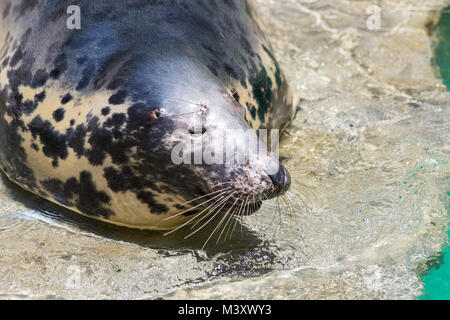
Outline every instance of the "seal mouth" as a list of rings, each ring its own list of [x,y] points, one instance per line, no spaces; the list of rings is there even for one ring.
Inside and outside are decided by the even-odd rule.
[[[242,217],[252,215],[261,209],[263,203],[262,196],[253,192],[248,193],[243,190],[234,190],[230,183],[226,187],[224,183],[224,188],[210,192],[205,192],[202,186],[198,186],[194,189],[199,196],[199,200],[198,207],[194,210],[190,210],[189,215],[201,211],[205,212],[214,211]],[[195,201],[191,205],[195,205]]]
[[[284,167],[280,165],[278,171],[272,175],[261,175],[256,178],[252,176],[245,178],[246,175],[241,175],[237,178],[211,186],[207,183],[199,183],[193,189],[199,200],[191,205],[197,203],[197,207],[201,212],[218,214],[232,215],[238,217],[243,217],[252,215],[261,209],[264,201],[272,199],[284,194],[290,188],[290,175]]]
[[[224,213],[230,214],[239,217],[244,217],[249,216],[254,214],[262,208],[263,202],[262,200],[255,200],[252,196],[246,197],[248,196],[233,199],[226,202],[221,211]]]
[[[258,211],[262,207],[263,201],[259,200],[258,201],[246,204],[245,204],[238,210],[234,213],[235,216],[239,216],[243,217],[244,216],[248,216],[252,215]]]

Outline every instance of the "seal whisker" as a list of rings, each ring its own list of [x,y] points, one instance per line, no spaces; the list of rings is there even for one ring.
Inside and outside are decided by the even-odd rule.
[[[238,218],[241,226],[241,237],[243,237],[243,231],[242,227],[243,229],[242,222],[243,216],[239,216]],[[254,189],[250,192],[252,193],[253,200],[252,207],[254,211],[255,208],[255,194],[252,192],[256,191]],[[247,215],[249,215],[249,211],[248,210],[250,209],[250,205],[248,205],[247,208]],[[249,198],[248,196],[247,199]]]
[[[260,195],[261,194],[257,194],[258,197],[260,202],[262,203],[263,201]]]
[[[280,203],[280,207],[278,208],[280,208],[278,216],[279,220],[279,228],[280,228],[279,232],[281,232],[283,220],[283,216],[282,212],[283,212],[282,208],[283,206],[283,202],[280,201],[280,197],[282,201],[282,197],[278,196],[277,198],[277,202]]]
[[[185,226],[190,224],[193,221],[199,217],[200,217],[200,215],[213,206],[218,202],[215,202],[200,212],[196,214],[195,215],[195,216],[186,222],[179,226],[175,229],[168,232],[163,235],[166,236],[172,233],[173,233],[178,230]],[[222,196],[222,198],[217,201],[219,201],[226,196]]]
[[[230,241],[231,239],[231,238],[236,228],[238,220],[239,222],[241,218],[241,216],[237,216],[239,217],[235,218],[233,229],[231,233],[230,234]]]
[[[236,225],[238,220],[242,219],[243,215],[239,214],[241,215],[238,215],[238,216],[234,218],[234,223],[236,227]],[[234,227],[233,230],[230,234],[230,241],[232,236],[233,236],[234,229]],[[247,196],[246,203],[244,205],[244,209],[246,204],[247,204],[248,198]],[[242,233],[242,222],[241,224],[241,235]]]
[[[242,205],[243,201],[242,201],[240,206],[236,206],[234,211],[228,215],[228,218],[226,223],[222,229],[221,233],[220,233],[216,243],[217,244],[219,243],[220,239],[228,224],[234,216],[236,212]],[[240,200],[242,196],[237,199]],[[224,239],[225,242],[226,238],[226,236]]]
[[[235,217],[234,225],[232,230],[230,234],[230,238],[229,238],[231,241],[231,238],[234,232],[237,225],[238,220],[240,220],[241,216],[240,214],[238,217]],[[248,203],[249,195],[248,195],[245,201],[245,203],[244,208],[248,207]],[[248,212],[247,210],[246,213]],[[245,208],[244,210],[246,210]]]
[[[252,197],[253,203],[252,204],[252,208],[254,212],[256,205],[255,200],[255,196],[253,192]]]
[[[274,222],[274,220],[277,215],[278,214],[280,222],[279,226],[281,227],[282,218],[281,217],[281,208],[280,204],[279,197],[276,198],[277,205],[277,209],[272,220],[272,225]],[[274,236],[273,234],[274,238],[277,233],[277,226],[274,231]]]
[[[219,223],[208,238],[207,239],[204,244],[202,248],[202,250],[204,249],[211,238],[215,233],[217,230],[223,223],[227,216],[231,211],[232,209],[238,201],[240,199],[238,198],[232,205],[225,214]]]
[[[227,223],[233,220],[232,219],[232,218],[236,220],[236,217],[240,215],[242,212],[244,205],[244,199],[242,199],[241,204],[239,207],[239,211],[238,211],[237,215],[234,215],[229,218],[229,221]],[[233,222],[231,222],[229,226],[226,234],[225,235],[224,240],[225,242],[228,237],[228,235],[231,229]],[[230,238],[228,239],[231,239],[231,235]]]
[[[312,195],[308,192],[308,194],[307,195],[306,190],[311,190],[311,186],[309,186],[305,184],[299,184],[301,185],[305,188],[299,189],[297,185],[292,185],[289,191],[292,194],[302,202],[305,209],[309,208],[306,202],[307,201],[311,201],[308,197]],[[315,198],[315,196],[313,192],[312,197]]]
[[[244,207],[245,211],[244,215],[247,216],[249,215],[249,209],[250,205],[248,201],[250,196],[250,194],[248,194],[246,200],[245,205]],[[230,235],[230,240],[233,232],[234,234],[234,231],[237,225],[237,221],[239,220],[240,222],[242,218],[242,214],[235,219],[235,222],[233,230],[231,234]],[[241,236],[242,234],[242,222],[241,224]]]
[[[245,197],[245,202],[244,207],[242,213],[242,215],[246,215],[247,213],[247,208],[249,195],[247,195],[246,199]]]
[[[295,216],[295,209],[294,211],[292,205],[289,200],[286,194],[284,194],[280,196],[280,198],[284,203],[286,207],[288,214],[289,217],[294,216]]]
[[[226,201],[222,205],[219,210],[217,210],[215,214],[205,223],[200,227],[198,228],[193,232],[184,238],[186,239],[190,237],[199,231],[208,224],[221,212],[222,208],[226,205]],[[232,196],[236,191],[234,193],[228,196],[226,200],[232,197]],[[210,215],[210,214],[211,213],[207,214]]]
[[[280,209],[278,199],[277,197],[277,201],[276,205],[277,203],[276,209],[274,213],[272,218],[271,225],[273,225],[275,220],[275,218],[277,214],[278,212],[279,214]]]
[[[241,231],[240,229],[241,233],[241,236],[243,236],[243,231],[242,216],[238,218],[240,221]],[[247,209],[247,210],[246,214],[249,215],[250,209],[250,204],[248,204]],[[254,209],[254,203],[253,201],[252,206]],[[252,194],[253,198],[254,201],[254,194]],[[253,189],[252,192],[254,191]]]
[[[294,213],[290,204],[285,195],[280,196],[280,197],[284,204],[288,213],[289,219],[290,217],[289,222],[290,222],[289,227],[290,229],[292,226],[292,222],[291,224],[292,218],[293,217],[295,217],[295,211]]]
[[[212,208],[207,211],[209,212],[202,217],[202,218],[193,225],[192,224],[191,229],[195,228],[202,220],[208,217],[208,216],[212,213],[210,212],[215,210],[223,204],[225,205],[229,198],[231,198],[232,194],[230,195],[228,194],[224,196],[221,199],[217,200]]]
[[[202,196],[199,197],[191,200],[187,202],[181,204],[181,206],[183,206],[190,203],[195,201],[209,196],[225,190],[231,189],[231,187],[227,187],[229,188],[225,188],[217,191],[211,192]]]
[[[172,216],[166,218],[163,220],[167,220],[172,219],[195,209],[215,199],[224,193],[226,193],[226,191],[222,191],[224,192],[220,194],[215,196],[215,197],[209,199],[193,207],[180,213],[178,213]]]
[[[293,208],[292,204],[289,199],[288,194],[287,192],[286,194],[282,196],[287,198],[284,199],[291,208],[292,206],[293,213],[289,216],[292,217],[293,215],[295,225],[299,225],[297,219],[297,215],[295,213],[294,206]],[[299,234],[297,235],[303,243],[305,241],[301,233],[297,233]],[[292,223],[288,226],[291,228],[292,228]],[[303,249],[300,250],[304,253]],[[295,231],[295,228],[294,229]]]
[[[303,202],[301,198],[300,198],[296,195],[289,191],[287,191],[286,194],[287,197],[291,200],[293,207],[299,211],[302,211],[302,205],[300,205],[299,200],[302,202]]]
[[[294,201],[292,200],[291,196],[287,193],[285,194],[286,198],[290,204],[290,205],[292,209],[292,215],[294,222],[293,221],[294,225],[295,226],[299,225],[299,221],[297,215],[301,214],[300,213],[300,210],[296,210]]]

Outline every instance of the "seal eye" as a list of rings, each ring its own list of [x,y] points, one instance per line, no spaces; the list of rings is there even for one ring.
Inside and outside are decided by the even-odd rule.
[[[161,117],[161,111],[157,109],[153,110],[150,114],[150,121],[153,122],[159,118]]]

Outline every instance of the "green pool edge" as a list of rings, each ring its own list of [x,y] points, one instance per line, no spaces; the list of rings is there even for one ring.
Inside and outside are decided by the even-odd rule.
[[[426,272],[422,279],[424,286],[423,294],[417,299],[422,300],[450,300],[450,246],[447,246],[440,254],[441,260],[439,264],[437,264],[432,268]],[[450,230],[446,233],[450,236]]]
[[[439,20],[434,29],[435,38],[433,39],[435,40],[433,61],[431,62],[437,67],[439,74],[440,78],[442,78],[443,82],[447,87],[448,90],[450,90],[450,6],[444,9]]]
[[[438,263],[434,263],[432,267],[426,271],[422,277],[424,287],[422,295],[417,299],[422,300],[450,300],[450,247],[448,244],[438,257]],[[433,63],[438,68],[439,76],[450,92],[450,6],[443,10],[438,23],[435,28],[435,41]],[[450,217],[450,191],[447,190],[445,200],[447,213]],[[450,224],[447,233],[450,240]]]

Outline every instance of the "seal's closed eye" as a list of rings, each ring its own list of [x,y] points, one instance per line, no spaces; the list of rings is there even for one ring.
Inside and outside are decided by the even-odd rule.
[[[200,135],[204,135],[206,132],[207,131],[205,127],[202,127],[201,130],[192,129],[192,128],[188,130],[189,134],[197,136]]]

